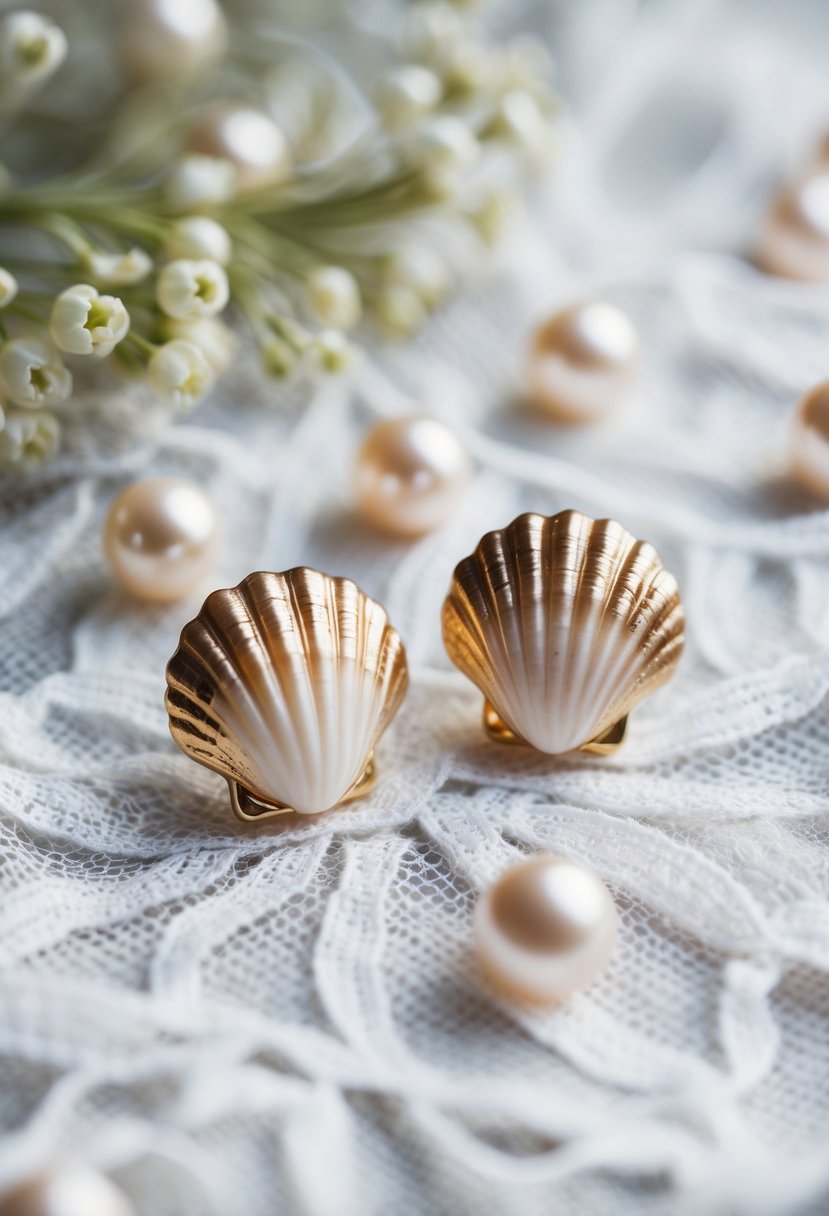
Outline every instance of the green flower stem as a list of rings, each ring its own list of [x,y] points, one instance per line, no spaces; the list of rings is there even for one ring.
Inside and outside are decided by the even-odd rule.
[[[144,338],[134,330],[130,330],[121,345],[129,344],[134,347],[144,356],[148,358],[152,356],[158,348],[157,345]]]
[[[6,312],[11,313],[22,319],[27,320],[42,326],[46,323],[47,310],[40,310],[36,308],[31,308],[18,300],[7,306]]]
[[[259,253],[270,263],[272,269],[274,264],[294,274],[303,275],[314,269],[325,261],[319,252],[307,244],[269,228],[262,223],[244,216],[233,218],[228,217],[227,229],[234,241],[245,245]]]

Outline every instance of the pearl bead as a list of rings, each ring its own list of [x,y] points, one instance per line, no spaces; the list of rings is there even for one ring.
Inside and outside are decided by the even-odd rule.
[[[807,393],[800,402],[794,416],[790,444],[792,472],[799,482],[810,491],[821,498],[829,500],[829,381],[824,381]]]
[[[189,481],[173,478],[153,478],[131,485],[115,499],[106,518],[103,534],[104,551],[116,579],[131,594],[149,601],[170,602],[189,594],[203,579],[212,568],[217,548],[217,522],[213,506],[200,488]]]
[[[216,0],[130,0],[121,19],[121,38],[122,58],[129,76],[137,83],[159,76],[191,76],[222,54],[226,43],[227,29],[221,9]]]
[[[84,1165],[74,1164],[57,1167],[24,1183],[0,1200],[0,1216],[134,1216],[134,1209],[125,1196],[103,1175]]]
[[[414,415],[378,424],[370,431],[358,455],[356,470],[356,491],[359,508],[364,516],[377,527],[399,536],[417,537],[445,523],[461,497],[471,475],[471,465],[467,454],[456,434],[441,422],[426,415]]]
[[[274,185],[287,179],[291,173],[291,160],[287,142],[281,129],[269,116],[257,110],[242,106],[222,106],[209,113],[193,130],[188,141],[189,151],[231,162],[235,169],[238,189],[245,190]]]
[[[756,253],[757,260],[763,269],[778,276],[805,281],[829,281],[829,170],[825,167],[799,178],[781,189],[761,230]]]
[[[479,899],[475,916],[476,949],[481,963],[489,978],[510,996],[534,1002],[558,1001],[591,983],[607,964],[617,935],[617,913],[612,899],[602,880],[591,870],[557,854],[544,854],[511,866]]]
[[[528,371],[529,396],[537,407],[558,421],[568,423],[584,423],[593,421],[605,414],[625,396],[635,378],[639,360],[639,342],[635,329],[625,314],[613,305],[597,301],[590,301],[569,306],[557,313],[538,329],[531,346]]]

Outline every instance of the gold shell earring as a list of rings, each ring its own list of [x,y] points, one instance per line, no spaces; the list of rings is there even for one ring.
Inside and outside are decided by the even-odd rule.
[[[595,521],[573,510],[551,516],[523,514],[505,529],[485,534],[474,553],[457,566],[443,609],[443,639],[451,661],[484,693],[484,724],[488,734],[497,741],[525,743],[550,755],[579,749],[601,754],[614,750],[623,742],[629,711],[672,676],[684,645],[684,616],[676,581],[664,568],[652,545],[637,540],[614,520]]]
[[[369,791],[375,779],[373,749],[399,707],[409,682],[405,651],[383,608],[352,581],[297,567],[284,573],[253,572],[234,588],[212,592],[196,618],[183,627],[179,647],[167,666],[166,706],[173,740],[189,757],[227,778],[234,812],[243,821],[257,821],[290,812],[317,814]]]

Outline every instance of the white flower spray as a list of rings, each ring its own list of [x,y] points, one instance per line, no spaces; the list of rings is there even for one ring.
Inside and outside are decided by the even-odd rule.
[[[554,143],[556,104],[548,82],[550,57],[535,39],[491,37],[463,5],[421,0],[401,19],[398,59],[381,65],[373,91],[374,121],[357,142],[330,158],[340,124],[336,101],[322,107],[312,67],[303,82],[303,135],[292,129],[275,100],[267,31],[241,30],[231,45],[219,0],[204,0],[202,32],[194,38],[160,5],[130,5],[118,32],[120,60],[139,89],[118,107],[117,140],[108,114],[66,117],[73,129],[56,178],[38,170],[27,185],[0,171],[0,468],[25,472],[57,452],[75,370],[110,359],[132,374],[143,375],[156,396],[178,414],[192,409],[245,346],[236,335],[241,326],[253,337],[263,369],[273,377],[338,374],[354,360],[351,332],[409,337],[423,324],[508,221],[512,191],[546,160]],[[23,8],[0,15],[0,119],[25,123],[28,98],[53,79],[49,110],[59,113],[60,67],[73,51],[61,29],[46,15]],[[244,103],[222,95],[223,84],[243,65],[249,87]],[[18,136],[36,152],[45,137],[35,125]],[[71,165],[74,147],[92,147],[91,161]],[[226,55],[228,71],[209,72]],[[42,148],[44,171],[55,148]]]

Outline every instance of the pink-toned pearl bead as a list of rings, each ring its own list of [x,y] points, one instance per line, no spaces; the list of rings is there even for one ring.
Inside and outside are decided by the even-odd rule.
[[[275,185],[289,178],[292,169],[290,153],[286,139],[281,129],[270,117],[258,110],[238,105],[223,105],[209,112],[192,131],[187,142],[188,150],[231,162],[236,170],[236,182],[239,189],[246,190]]]
[[[622,401],[634,382],[639,364],[639,342],[635,329],[626,315],[613,305],[599,301],[589,301],[574,304],[556,313],[536,331],[529,353],[527,375],[527,385],[530,398],[537,408],[557,421],[565,423],[590,423],[607,414]]]
[[[211,502],[197,485],[184,479],[161,477],[138,482],[124,490],[114,501],[108,513],[103,530],[103,547],[114,576],[125,590],[146,601],[169,602],[182,598],[196,589],[210,571],[216,557],[218,530],[216,516]]]
[[[513,865],[479,899],[475,915],[476,950],[483,969],[492,982],[510,996],[525,1001],[545,1003],[559,1001],[591,983],[605,967],[617,938],[617,910],[606,886],[592,870],[557,854],[543,854]]]
[[[471,475],[470,460],[458,436],[440,421],[425,415],[414,415],[381,423],[370,431],[358,454],[355,473],[356,498],[360,511],[375,526],[395,535],[406,537],[417,537],[447,522],[462,497]]]
[[[160,76],[173,77],[187,77],[203,69],[220,55],[225,47],[227,34],[226,23],[217,0],[129,0],[120,18],[121,56],[128,75],[138,83]]]
[[[829,500],[829,381],[824,381],[807,393],[798,404],[793,421],[790,446],[792,471],[797,480],[807,489],[822,499]]]
[[[85,1165],[77,1164],[57,1166],[26,1181],[0,1199],[0,1216],[134,1216],[134,1209],[125,1196],[103,1175]]]
[[[775,275],[796,280],[821,282],[829,281],[829,166],[825,165],[804,174],[781,188],[761,229],[755,257],[762,268]]]

